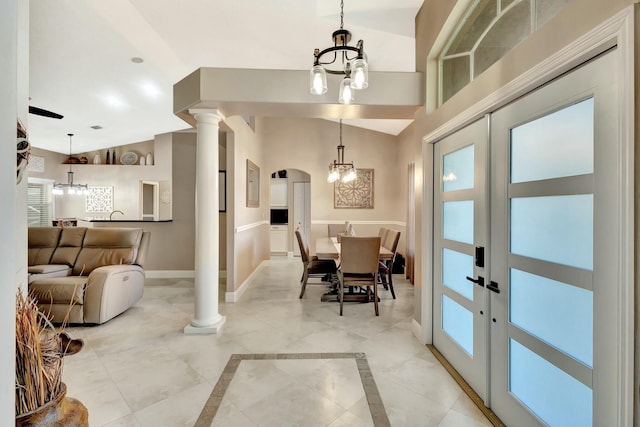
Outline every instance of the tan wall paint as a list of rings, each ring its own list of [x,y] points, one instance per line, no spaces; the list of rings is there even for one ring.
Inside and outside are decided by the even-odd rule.
[[[327,222],[355,221],[354,227],[357,235],[377,235],[380,226],[397,229],[402,233],[401,248],[404,244],[404,225],[396,224],[380,224],[389,221],[405,224],[405,191],[402,187],[407,172],[399,169],[397,140],[395,136],[350,126],[343,124],[343,143],[345,147],[344,161],[354,161],[357,168],[374,168],[374,209],[335,209],[333,201],[334,193],[334,186],[326,181],[329,163],[337,158],[337,146],[339,142],[339,123],[320,119],[302,118],[258,118],[257,125],[262,137],[264,149],[264,164],[269,173],[283,169],[296,169],[306,172],[310,175],[311,198],[311,224],[310,248],[313,253],[317,237],[327,236]]]
[[[424,170],[420,140],[416,136],[416,124],[414,123],[398,135],[399,163],[399,175],[402,179],[402,192],[404,203],[404,213],[406,221],[408,190],[408,167],[410,163],[415,163],[414,179],[415,193],[415,219],[414,228],[415,232],[414,253],[415,260],[414,269],[414,318],[417,323],[421,323],[421,319],[423,310],[422,305],[422,293],[423,289],[422,274],[422,247],[423,241],[422,228],[423,196],[422,175]],[[400,248],[400,253],[404,250]]]
[[[74,182],[91,186],[113,186],[113,209],[123,211],[124,215],[118,215],[117,219],[128,219],[135,220],[141,218],[139,180],[159,181],[163,183],[163,189],[172,192],[172,161],[171,134],[156,135],[155,141],[128,145],[117,149],[118,154],[129,150],[134,151],[146,151],[150,145],[153,146],[154,166],[136,166],[79,164],[73,165],[71,169],[74,173]],[[29,172],[30,177],[46,179],[66,183],[69,165],[63,163],[69,156],[41,149],[33,149],[31,154],[40,156],[44,158],[45,168],[43,173]],[[108,217],[109,213],[87,213],[85,205],[85,197],[80,197],[64,195],[56,195],[54,217],[61,218]],[[172,203],[166,204],[160,203],[160,219],[170,218],[172,213]]]
[[[268,220],[269,204],[267,196],[269,190],[270,176],[269,167],[265,167],[262,157],[263,149],[259,132],[255,132],[240,116],[233,116],[225,119],[225,125],[232,131],[227,134],[227,179],[233,181],[233,204],[227,215],[229,233],[233,233],[234,238],[226,240],[232,247],[232,257],[234,264],[232,272],[227,271],[227,292],[234,292],[238,290],[261,263],[269,258],[269,229]],[[246,164],[247,158],[260,168],[260,207],[246,207]],[[244,230],[245,226],[251,228]]]

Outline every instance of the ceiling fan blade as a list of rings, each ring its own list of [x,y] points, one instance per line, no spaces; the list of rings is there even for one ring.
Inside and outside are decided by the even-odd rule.
[[[62,119],[64,117],[61,115],[53,112],[40,108],[32,106],[29,106],[29,113],[46,117],[58,119]]]

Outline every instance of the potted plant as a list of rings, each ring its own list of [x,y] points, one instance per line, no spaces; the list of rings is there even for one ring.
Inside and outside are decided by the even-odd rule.
[[[63,356],[79,352],[83,345],[82,340],[73,340],[65,332],[57,331],[44,314],[40,312],[34,300],[18,291],[16,299],[16,359],[15,398],[16,426],[56,427],[60,426],[83,427],[88,426],[88,412],[82,403],[75,399],[66,397],[66,386],[62,381]]]

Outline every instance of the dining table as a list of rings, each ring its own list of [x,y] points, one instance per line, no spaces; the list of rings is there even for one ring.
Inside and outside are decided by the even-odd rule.
[[[340,244],[337,237],[321,237],[316,240],[315,248],[318,259],[334,259],[339,266],[340,255]],[[344,302],[371,302],[373,297],[372,293],[366,290],[362,292],[350,288],[348,292],[344,294]],[[337,286],[338,276],[333,278],[336,288],[322,295],[321,301],[338,301]],[[380,260],[388,260],[393,258],[393,252],[380,245],[380,252],[379,256]]]
[[[316,240],[316,256],[321,259],[332,259],[339,260],[340,256],[340,244],[337,237],[321,237]],[[379,258],[382,260],[388,260],[393,258],[393,252],[382,246],[380,246],[380,253]]]

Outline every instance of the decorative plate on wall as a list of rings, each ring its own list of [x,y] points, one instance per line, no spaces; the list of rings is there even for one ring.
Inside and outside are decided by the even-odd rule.
[[[136,163],[138,159],[138,155],[134,152],[126,152],[121,155],[120,160],[121,164],[126,165],[131,165],[136,164]]]

